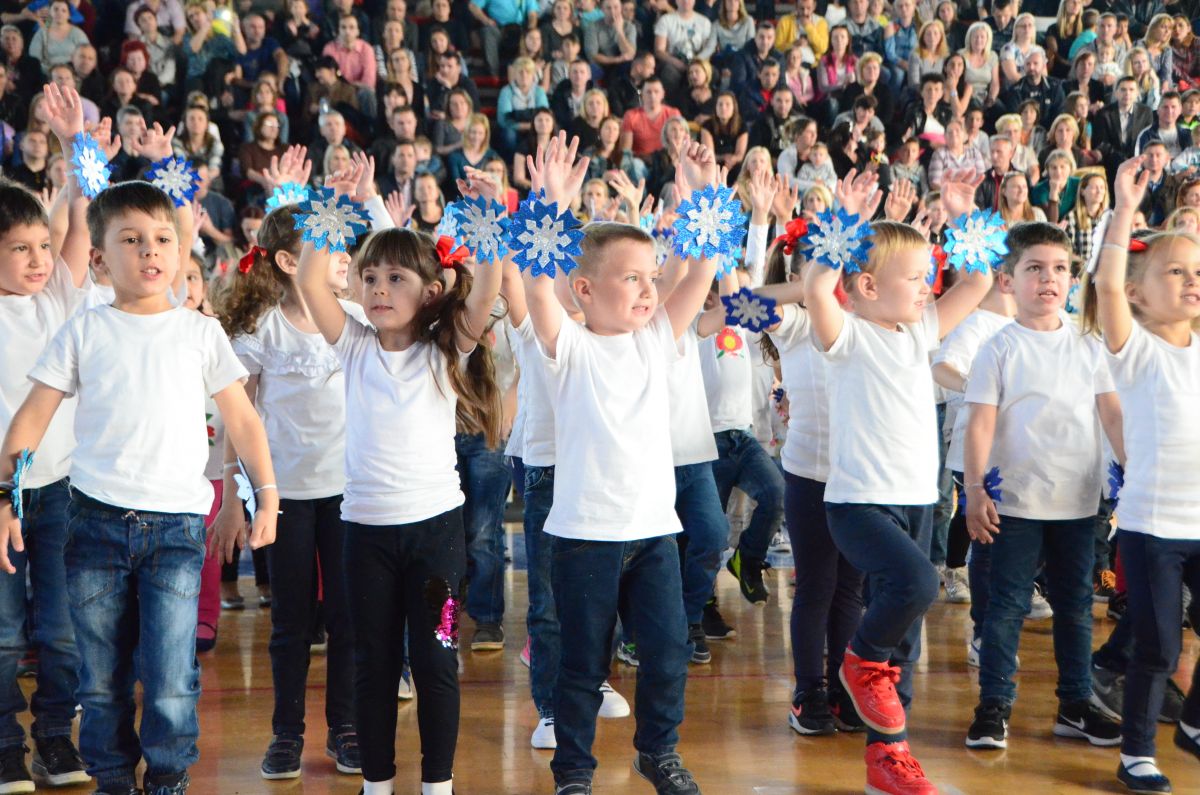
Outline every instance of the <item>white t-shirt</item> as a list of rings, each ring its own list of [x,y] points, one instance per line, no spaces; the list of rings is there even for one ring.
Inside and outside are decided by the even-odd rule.
[[[738,326],[725,326],[718,333],[700,341],[700,361],[712,432],[717,433],[729,430],[749,431],[753,425],[754,370],[747,331]]]
[[[215,402],[210,395],[205,400],[205,414],[206,430],[209,448],[207,461],[205,469],[205,478],[211,481],[220,480],[224,478],[224,448],[225,430],[223,421]]]
[[[961,322],[942,342],[932,361],[934,365],[944,363],[954,368],[965,378],[969,377],[974,359],[981,345],[999,330],[1012,322],[1011,318],[987,310],[977,309]],[[946,468],[955,472],[963,472],[963,449],[968,413],[964,408],[963,393],[946,390],[946,425],[951,428],[951,439],[946,458]]]
[[[555,445],[557,459],[553,503],[544,530],[554,536],[601,541],[630,541],[682,532],[674,509],[675,485],[671,446],[667,373],[670,364],[680,356],[667,314],[661,307],[646,327],[635,332],[613,336],[594,335],[564,313],[554,359],[549,359],[539,344],[556,410]]]
[[[1200,335],[1193,333],[1188,348],[1177,348],[1134,322],[1129,339],[1119,354],[1108,354],[1108,364],[1122,403],[1126,461],[1124,483],[1119,495],[1118,526],[1122,529],[1169,539],[1200,539],[1200,469],[1197,465],[1200,435]]]
[[[825,483],[829,477],[829,456],[830,424],[827,385],[827,363],[812,341],[810,320],[808,312],[794,303],[781,308],[782,322],[769,335],[779,351],[783,383],[789,404],[788,432],[782,451],[782,464],[785,471],[794,475]]]
[[[435,345],[417,342],[403,351],[386,351],[380,346],[375,330],[349,315],[342,334],[334,347],[344,369],[346,389],[345,486],[341,512],[343,520],[375,526],[408,524],[437,516],[463,504],[455,445],[457,396],[449,380],[448,363]],[[456,366],[464,365],[467,354],[463,354]]]
[[[531,317],[527,314],[522,323],[514,327],[513,348],[521,373],[518,385],[518,409],[510,444],[506,454],[520,456],[525,464],[542,467],[555,466],[555,434],[554,405],[551,398],[547,372],[538,348]]]
[[[320,334],[301,332],[290,323],[278,305],[261,315],[254,334],[238,334],[232,342],[235,353],[250,374],[259,376],[255,404],[267,432],[280,498],[296,500],[319,499],[341,494],[345,486],[345,439],[346,393],[342,366],[337,355]],[[361,323],[366,323],[361,306],[347,301],[340,301],[344,310]]]
[[[998,406],[995,434],[986,469],[999,468],[1001,499],[995,506],[1001,516],[1041,520],[1079,519],[1095,514],[1101,492],[1101,431],[1094,396],[1115,390],[1104,360],[1073,323],[1065,322],[1055,331],[1035,331],[1014,322],[999,330],[981,346],[973,364],[965,398],[967,405],[978,404]]]
[[[104,305],[71,317],[51,343],[30,374],[30,378],[69,395],[78,395],[74,426],[77,443],[70,467],[71,485],[92,498],[112,506],[145,511],[208,515],[213,499],[213,488],[204,475],[209,456],[204,400],[247,377],[218,321],[181,306],[151,315],[132,314]]]
[[[828,365],[829,423],[837,432],[830,435],[830,472],[824,499],[832,503],[864,503],[882,505],[925,505],[937,502],[938,451],[935,402],[928,353],[937,347],[939,339],[936,305],[926,305],[921,321],[890,330],[847,312],[839,338],[825,354]]]
[[[74,286],[69,268],[61,258],[56,258],[45,287],[34,295],[0,296],[0,360],[0,433],[6,433],[14,416],[32,389],[32,383],[27,376],[55,335],[80,303],[86,291]],[[38,488],[65,478],[69,472],[71,451],[76,444],[72,428],[75,409],[75,399],[63,400],[35,453],[33,465],[25,485],[29,488]]]
[[[667,376],[673,466],[683,466],[714,461],[718,457],[715,441],[709,420],[709,413],[701,367],[698,338],[694,322],[677,341],[680,357],[670,363]]]

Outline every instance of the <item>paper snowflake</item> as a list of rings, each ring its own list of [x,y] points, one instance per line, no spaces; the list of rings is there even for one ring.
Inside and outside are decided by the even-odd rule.
[[[507,247],[514,252],[514,261],[522,271],[532,267],[533,276],[545,274],[553,278],[559,269],[568,274],[576,265],[575,258],[582,255],[580,244],[584,236],[580,223],[569,210],[558,216],[556,204],[547,202],[540,198],[532,196],[519,206],[519,210],[508,226]]]
[[[1000,485],[1003,481],[998,467],[994,467],[987,472],[983,479],[983,486],[986,494],[995,502],[1000,503],[1002,499]]]
[[[1110,460],[1108,470],[1108,483],[1109,489],[1108,498],[1113,502],[1115,507],[1118,502],[1119,493],[1124,484],[1124,468],[1115,460]]]
[[[354,244],[358,236],[366,233],[369,228],[369,218],[362,207],[345,196],[335,196],[332,188],[321,188],[313,191],[309,200],[301,204],[297,213],[295,229],[303,231],[303,239],[312,242],[318,250],[326,248],[331,252],[345,251]]]
[[[85,196],[93,199],[108,186],[111,171],[109,167],[107,157],[97,142],[89,133],[77,133],[73,140],[73,151],[72,161],[75,175]]]
[[[780,316],[775,312],[776,300],[757,295],[747,288],[742,288],[731,296],[722,296],[721,300],[726,309],[726,323],[743,327],[753,332],[762,332],[768,327],[781,321]]]
[[[715,187],[710,185],[696,192],[677,209],[678,216],[673,225],[675,233],[674,250],[678,256],[699,259],[727,255],[741,246],[746,236],[746,214],[742,212],[740,201],[734,195],[733,190],[724,186]]]
[[[247,511],[252,521],[257,509],[257,505],[255,493],[252,483],[240,459],[238,459],[237,464],[238,472],[234,473],[233,478],[237,488],[237,497],[244,502]]]
[[[848,274],[861,271],[860,262],[865,262],[872,244],[870,240],[871,230],[869,225],[856,214],[847,213],[842,207],[821,213],[808,227],[807,250],[810,259],[834,270],[841,269]]]
[[[664,264],[672,249],[675,232],[673,228],[669,227],[661,228],[656,228],[650,233],[654,243],[657,263],[660,267]]]
[[[13,487],[10,497],[17,520],[23,520],[23,503],[22,492],[24,488],[24,482],[32,466],[34,453],[26,447],[20,451],[16,460],[16,464],[12,480]]]
[[[275,188],[266,204],[268,212],[280,207],[304,203],[311,198],[309,190],[306,186],[292,182],[288,182]]]
[[[946,231],[946,239],[944,246],[950,264],[957,270],[984,273],[999,265],[1008,249],[1005,243],[1006,232],[1002,218],[994,211],[977,210],[958,218]]]
[[[184,206],[192,200],[199,186],[198,172],[183,157],[168,157],[154,163],[146,173],[146,177],[157,187],[169,196],[177,207]]]
[[[457,248],[463,244],[461,225],[461,221],[456,204],[450,204],[444,208],[442,216],[434,232],[434,238],[448,237],[454,240],[454,247]]]
[[[454,208],[458,221],[458,230],[461,235],[463,244],[473,251],[478,261],[490,263],[502,258],[507,251],[506,236],[510,221],[502,204],[494,200],[489,201],[480,196],[473,199],[464,199],[450,206]]]

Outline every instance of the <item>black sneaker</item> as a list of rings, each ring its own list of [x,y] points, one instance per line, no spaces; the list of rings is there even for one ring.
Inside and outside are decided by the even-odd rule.
[[[1120,745],[1121,740],[1120,725],[1107,717],[1089,701],[1079,701],[1070,703],[1060,702],[1053,733],[1057,736],[1066,738],[1085,739],[1092,745],[1104,747]]]
[[[682,764],[681,757],[673,751],[654,755],[639,752],[634,763],[634,770],[654,786],[658,795],[700,795],[700,790],[692,775]]]
[[[791,728],[799,734],[807,736],[829,735],[835,733],[837,729],[829,704],[828,693],[824,688],[816,688],[797,693],[792,702],[788,721]]]
[[[1007,731],[1008,721],[1011,716],[1011,706],[998,702],[991,701],[980,703],[975,710],[975,717],[969,729],[965,743],[968,748],[981,749],[1003,749],[1007,747]]]
[[[36,788],[25,762],[25,755],[29,749],[23,745],[0,749],[0,792],[6,793],[33,793]]]
[[[356,731],[350,727],[344,727],[336,730],[330,729],[327,735],[326,755],[335,760],[336,769],[341,773],[348,774],[361,774],[361,753],[358,742]]]
[[[556,785],[555,795],[592,795],[592,787],[591,782],[582,782],[577,781],[573,782],[567,782]]]
[[[1117,777],[1131,792],[1143,795],[1157,795],[1161,793],[1172,793],[1172,788],[1168,778],[1151,766],[1145,767],[1144,772],[1138,769],[1147,763],[1141,763],[1133,766],[1133,770],[1138,772],[1131,772],[1123,763],[1118,764]]]
[[[1177,726],[1174,735],[1174,744],[1180,749],[1190,753],[1200,759],[1200,741],[1193,739],[1186,734],[1181,727]]]
[[[502,650],[504,646],[504,632],[502,626],[498,623],[482,623],[477,626],[471,645],[471,651],[491,651]]]
[[[705,605],[702,616],[702,625],[706,639],[713,640],[720,640],[733,638],[737,635],[736,630],[725,621],[719,610],[717,600],[714,595]]]
[[[1107,617],[1115,621],[1119,621],[1124,614],[1127,606],[1127,594],[1124,592],[1117,592],[1110,597],[1108,603],[1106,613]]]
[[[1115,721],[1120,721],[1123,707],[1123,696],[1125,677],[1123,673],[1098,666],[1093,664],[1091,668],[1092,690],[1090,701],[1105,717]]]
[[[839,686],[828,691],[829,708],[838,731],[848,733],[856,733],[865,731],[866,727],[854,706],[849,696]]]
[[[690,624],[688,628],[688,641],[691,648],[690,662],[696,664],[707,664],[711,662],[712,656],[707,644],[704,631],[701,624]]]
[[[33,776],[40,782],[52,787],[57,787],[88,782],[91,778],[86,771],[86,766],[68,735],[62,735],[35,740],[35,749],[32,761]]]
[[[303,737],[299,735],[287,734],[277,734],[273,739],[267,751],[261,766],[261,773],[264,779],[271,780],[278,780],[298,778],[301,774],[301,756],[303,748]]]
[[[186,771],[169,777],[162,777],[152,780],[147,776],[143,789],[144,795],[184,795],[187,791],[191,781]]]
[[[768,602],[769,590],[763,581],[762,574],[768,566],[765,561],[753,559],[743,555],[739,548],[728,561],[726,567],[738,580],[742,595],[752,604],[764,605]]]
[[[1168,678],[1164,692],[1164,696],[1158,717],[1158,722],[1169,724],[1175,724],[1180,721],[1186,696],[1174,681]]]
[[[91,795],[142,795],[142,792],[135,786],[131,785],[127,787],[109,787],[96,790]]]

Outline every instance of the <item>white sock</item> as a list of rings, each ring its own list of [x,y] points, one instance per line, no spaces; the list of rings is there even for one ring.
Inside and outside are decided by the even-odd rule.
[[[1191,740],[1200,742],[1200,728],[1195,728],[1180,721],[1179,727]]]
[[[378,782],[369,782],[364,779],[363,787],[364,789],[364,795],[393,795],[394,791],[394,779]]]
[[[422,782],[422,795],[453,795],[453,784],[452,779],[441,782],[434,783]]]
[[[1152,757],[1131,756],[1121,753],[1120,758],[1122,766],[1131,774],[1137,776],[1146,776],[1161,775],[1161,772],[1157,766],[1156,759]]]

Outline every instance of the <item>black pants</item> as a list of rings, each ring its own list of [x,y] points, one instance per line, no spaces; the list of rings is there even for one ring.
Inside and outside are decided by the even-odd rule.
[[[326,686],[326,722],[330,729],[342,729],[354,726],[353,675],[353,636],[346,593],[343,562],[345,531],[340,515],[341,496],[307,500],[282,500],[276,542],[266,548],[272,591],[272,631],[269,646],[274,686],[273,733],[304,734],[305,700],[312,632],[317,609],[318,577],[323,595],[323,616],[328,640]]]
[[[256,586],[270,585],[266,555],[266,547],[251,551],[254,568]],[[238,576],[240,557],[243,551],[240,547],[234,546],[232,561],[221,563],[221,582],[237,582]]]
[[[394,754],[397,718],[397,691],[405,656],[404,633],[406,622],[409,630],[408,654],[416,690],[422,757],[422,782],[434,783],[451,779],[459,722],[459,685],[457,675],[457,631],[439,638],[439,624],[447,588],[459,599],[460,584],[465,576],[465,534],[460,507],[431,518],[400,526],[376,526],[346,522],[345,573],[354,628],[356,714],[364,780],[387,781],[395,776]]]

